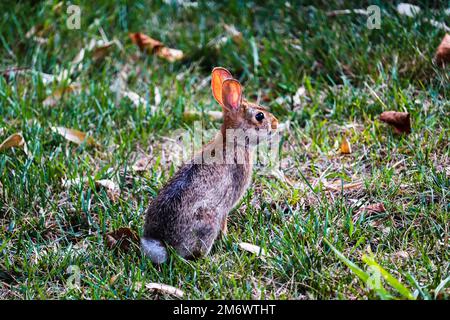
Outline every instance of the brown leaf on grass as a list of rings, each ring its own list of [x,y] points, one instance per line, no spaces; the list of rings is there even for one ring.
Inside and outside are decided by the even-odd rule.
[[[361,181],[352,183],[344,184],[342,186],[341,181],[338,181],[330,184],[326,182],[323,183],[324,187],[328,190],[335,191],[347,190],[358,189],[363,185],[363,182]]]
[[[183,298],[184,294],[184,292],[182,290],[169,285],[157,283],[147,283],[149,284],[145,284],[145,287],[150,290],[155,290],[165,294],[168,294],[173,295],[180,298]]]
[[[107,194],[110,199],[114,202],[118,200],[120,193],[120,189],[118,185],[114,182],[112,180],[106,179],[96,180],[95,183],[98,187],[99,186],[103,187],[107,189]]]
[[[15,133],[10,136],[6,139],[0,144],[0,152],[10,148],[16,147],[20,147],[24,149],[24,151],[28,156],[28,151],[26,143],[21,133]]]
[[[86,52],[85,48],[82,48],[73,59],[71,63],[73,65],[78,64],[82,62],[85,56],[85,52]]]
[[[450,65],[450,34],[446,34],[442,40],[436,51],[435,60],[436,64],[440,65],[441,66]]]
[[[101,60],[104,59],[111,49],[112,47],[115,43],[114,41],[111,41],[107,42],[94,48],[92,52],[92,59],[96,62]]]
[[[365,212],[363,211],[370,213],[382,213],[386,211],[386,209],[383,203],[378,203],[374,204],[362,207],[357,211],[361,212]]]
[[[375,203],[377,204],[373,204],[365,206],[362,207],[357,210],[353,218],[353,220],[354,222],[358,220],[361,214],[361,213],[365,212],[369,215],[371,215],[373,213],[381,213],[386,212],[386,209],[383,203]]]
[[[133,43],[139,47],[141,51],[146,51],[147,53],[154,54],[169,61],[169,62],[173,62],[182,59],[184,55],[182,51],[177,49],[168,48],[161,42],[146,35],[142,33],[130,33],[129,36]]]
[[[118,198],[120,194],[120,189],[118,185],[114,182],[112,180],[106,179],[99,179],[101,180],[96,180],[95,183],[96,187],[102,187],[106,189],[108,197],[113,201],[115,202]],[[90,179],[94,180],[94,177],[81,177],[83,178],[67,179],[63,179],[62,182],[63,187],[69,188],[78,185],[82,184],[83,185],[88,185]]]
[[[133,165],[132,168],[135,172],[142,172],[147,170],[151,165],[151,157],[145,156],[136,161]]]
[[[351,146],[349,142],[345,136],[343,136],[342,139],[340,147],[340,152],[343,154],[351,154],[352,152]]]
[[[119,273],[114,275],[110,278],[109,283],[111,285],[112,285],[116,282],[118,278],[121,274],[121,272]]]
[[[394,257],[399,259],[406,260],[409,258],[410,254],[406,251],[401,250],[396,252],[393,255]]]
[[[154,53],[156,49],[164,46],[163,43],[148,36],[142,33],[137,32],[139,33],[130,33],[129,36],[133,43],[137,45],[142,51],[149,51],[150,53]]]
[[[394,131],[399,134],[406,133],[411,133],[410,114],[407,112],[385,111],[380,116],[380,120],[393,126],[394,127]]]
[[[231,25],[225,24],[224,27],[226,31],[230,36],[235,43],[239,45],[242,44],[243,40],[243,37],[241,32],[237,30],[235,26],[233,25]]]
[[[158,49],[156,53],[159,57],[163,58],[170,62],[174,62],[182,59],[184,56],[183,52],[181,50],[165,47],[161,47],[163,48]]]
[[[93,138],[86,135],[86,133],[80,131],[75,129],[71,129],[62,127],[52,127],[51,130],[59,134],[69,141],[79,145],[83,144],[85,141],[88,145],[92,146],[96,144]]]
[[[52,107],[57,105],[64,95],[73,93],[77,93],[81,92],[81,85],[76,83],[75,83],[65,87],[56,89],[54,92],[43,101],[43,105],[46,106]]]
[[[105,235],[106,244],[109,249],[119,248],[120,249],[126,251],[130,250],[134,245],[139,246],[139,239],[137,235],[134,231],[127,227],[122,227],[114,231],[110,232]]]
[[[242,242],[238,243],[238,245],[241,249],[257,255],[260,256],[265,256],[266,254],[266,252],[260,247],[256,245],[244,242]]]

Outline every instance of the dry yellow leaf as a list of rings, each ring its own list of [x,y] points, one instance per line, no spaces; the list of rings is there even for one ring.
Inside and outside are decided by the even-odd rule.
[[[123,272],[119,272],[118,274],[113,275],[110,279],[109,284],[112,285],[116,282],[118,278],[122,273]]]
[[[233,25],[231,25],[225,24],[224,27],[226,31],[231,37],[233,41],[237,44],[241,44],[243,40],[243,37],[241,32],[237,30],[235,26]]]
[[[137,45],[142,51],[147,50],[151,53],[157,48],[162,47],[163,43],[148,36],[142,33],[137,32],[139,33],[130,33],[129,36],[133,43]]]
[[[264,250],[260,247],[256,245],[244,242],[241,242],[237,245],[243,250],[250,252],[259,256],[265,256],[266,254]]]
[[[185,293],[181,290],[172,286],[164,284],[156,283],[149,283],[145,285],[146,288],[150,290],[155,290],[164,293],[176,296],[180,298],[183,298],[184,294]]]
[[[151,157],[145,156],[136,161],[132,167],[132,169],[136,172],[142,172],[147,170],[151,165]]]
[[[21,147],[23,148],[25,153],[28,155],[28,151],[26,143],[21,133],[15,133],[10,136],[6,139],[0,144],[0,151],[3,151],[10,148],[17,147]]]
[[[340,152],[343,154],[351,154],[352,152],[351,146],[349,142],[345,136],[343,136],[342,139],[340,147]]]
[[[61,127],[52,127],[51,130],[59,134],[69,141],[77,144],[80,145],[85,142],[89,145],[94,145],[95,141],[91,137],[87,137],[86,133],[84,133],[78,130]]]
[[[101,60],[106,57],[112,47],[115,43],[114,41],[110,41],[110,42],[105,43],[102,45],[95,47],[92,54],[92,57],[94,61],[98,61]]]
[[[147,51],[148,53],[155,54],[160,57],[172,62],[182,59],[184,55],[182,51],[177,49],[168,48],[161,42],[146,35],[142,33],[130,33],[129,36],[133,43],[137,45],[143,51]]]
[[[184,55],[182,51],[181,50],[165,47],[161,47],[156,50],[156,54],[160,57],[165,59],[170,62],[174,62],[182,59]]]
[[[135,231],[134,231],[128,227],[122,227],[106,234],[105,235],[106,244],[109,249],[113,249],[117,247],[122,250],[128,251],[129,250],[137,247],[139,242],[139,238]]]
[[[75,83],[65,87],[56,89],[54,92],[43,101],[43,105],[52,107],[57,105],[57,104],[65,94],[75,93],[79,93],[81,90],[81,85],[76,83]]]
[[[335,191],[348,190],[356,189],[360,188],[363,184],[363,182],[362,181],[351,183],[341,185],[341,182],[340,181],[330,184],[325,182],[323,183],[325,188],[329,190]]]
[[[118,200],[120,192],[120,189],[118,185],[111,180],[107,179],[104,179],[95,181],[96,186],[100,186],[103,187],[107,189],[107,194],[110,199],[114,202]]]
[[[442,40],[440,44],[437,49],[436,55],[435,56],[435,60],[437,64],[442,66],[450,64],[450,34],[446,34]]]

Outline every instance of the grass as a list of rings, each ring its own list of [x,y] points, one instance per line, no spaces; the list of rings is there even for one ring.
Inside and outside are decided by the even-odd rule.
[[[66,26],[66,4],[51,0],[38,4],[20,0],[13,5],[1,4],[0,35],[1,70],[24,67],[50,74],[59,74],[91,39],[101,39],[101,33],[122,43],[123,50],[116,46],[97,64],[88,54],[70,78],[84,85],[81,94],[67,94],[55,107],[44,106],[42,101],[62,83],[45,84],[37,74],[0,77],[0,140],[21,131],[28,146],[30,157],[17,147],[0,153],[0,299],[133,299],[174,298],[145,288],[142,284],[153,282],[169,284],[183,290],[187,299],[370,299],[389,298],[446,299],[450,298],[449,187],[450,167],[448,73],[433,66],[432,57],[445,32],[421,20],[398,15],[393,5],[375,1],[382,8],[381,30],[366,28],[366,17],[359,15],[326,16],[329,9],[365,8],[366,4],[295,3],[267,2],[264,6],[248,1],[232,1],[229,5],[200,1],[197,7],[176,6],[157,1],[112,1],[96,3],[81,1],[81,30],[69,30]],[[260,174],[256,167],[253,182],[242,202],[230,213],[228,237],[217,240],[209,257],[188,262],[173,254],[168,264],[155,267],[136,250],[108,249],[104,235],[123,226],[141,234],[146,206],[176,169],[170,161],[171,146],[167,142],[177,129],[186,129],[193,125],[182,116],[184,111],[220,110],[211,97],[208,77],[213,66],[226,66],[244,85],[247,98],[263,102],[283,123],[290,122],[290,129],[283,134],[281,171],[288,180]],[[142,32],[186,53],[185,61],[171,63],[152,55],[141,55],[128,38],[128,32]],[[378,119],[381,112],[389,110],[410,112],[413,133],[399,136]],[[110,88],[127,62],[130,67],[127,86],[148,101],[136,107],[127,97],[118,102]],[[116,181],[121,194],[114,200],[105,188],[96,188],[94,182],[64,187],[60,181],[88,176]],[[53,125],[86,131],[99,146],[75,145],[50,130]],[[210,43],[225,35],[224,23],[235,26],[243,35],[241,45],[229,39],[216,50]],[[261,258],[239,249],[238,242],[249,242],[263,247],[270,255]],[[439,6],[430,4],[420,16],[449,21]],[[323,182],[349,183],[363,181],[360,188],[329,191]],[[41,36],[48,40],[45,44],[26,37],[27,30],[40,25],[45,26]],[[152,163],[145,172],[133,172],[132,164],[146,154]],[[354,152],[342,156],[338,150],[342,134],[346,134]],[[359,207],[382,203],[387,211],[378,213],[358,212]],[[378,274],[372,270],[378,270],[383,290],[367,286],[367,278]],[[299,104],[294,104],[292,97],[301,85],[307,91]],[[67,268],[80,268],[79,287],[69,286],[78,276]],[[220,123],[205,118],[206,128],[216,130]],[[155,109],[155,88],[159,89],[162,101]]]

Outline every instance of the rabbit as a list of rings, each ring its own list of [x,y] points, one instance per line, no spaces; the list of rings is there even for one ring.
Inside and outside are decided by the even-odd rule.
[[[167,246],[171,246],[182,257],[188,259],[196,259],[207,255],[220,232],[225,235],[227,231],[227,217],[229,213],[240,200],[246,191],[251,181],[254,149],[260,140],[249,137],[239,140],[226,141],[229,130],[240,130],[250,135],[256,132],[266,130],[269,136],[277,131],[278,120],[264,108],[242,98],[242,88],[240,83],[234,79],[229,71],[221,67],[217,67],[212,70],[211,82],[212,92],[215,99],[222,107],[224,120],[220,130],[212,141],[206,145],[179,169],[151,202],[147,210],[141,246],[143,252],[153,263],[160,264],[165,262],[168,258]],[[213,161],[207,161],[208,157],[219,156]]]

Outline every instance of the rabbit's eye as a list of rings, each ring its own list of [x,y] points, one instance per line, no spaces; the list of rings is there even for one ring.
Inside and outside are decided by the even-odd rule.
[[[258,112],[255,117],[256,120],[260,122],[264,119],[264,113],[260,112]]]

